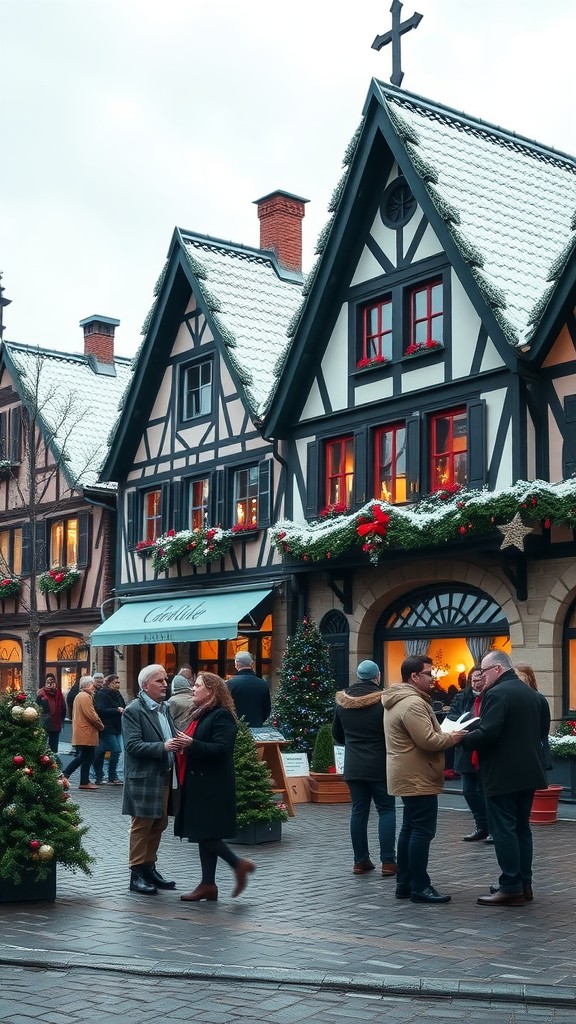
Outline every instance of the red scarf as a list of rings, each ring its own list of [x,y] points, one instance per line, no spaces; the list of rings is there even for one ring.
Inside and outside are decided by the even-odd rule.
[[[482,694],[480,694],[474,699],[473,710],[473,716],[478,717],[480,716],[481,703],[482,699]],[[478,751],[474,749],[471,753],[471,764],[474,770],[478,771],[480,766],[479,761]]]
[[[175,754],[176,764],[176,768],[178,784],[182,786],[184,782],[187,755],[187,751],[176,751]],[[191,737],[193,737],[200,720],[199,717],[189,723],[184,732]]]

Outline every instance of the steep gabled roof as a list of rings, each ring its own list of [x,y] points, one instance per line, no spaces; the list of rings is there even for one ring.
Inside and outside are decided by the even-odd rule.
[[[57,459],[65,452],[62,468],[69,484],[74,487],[91,488],[96,486],[100,469],[108,453],[108,436],[116,418],[120,399],[128,384],[131,376],[130,359],[116,356],[110,372],[100,373],[95,371],[92,358],[81,354],[72,354],[5,341],[1,345],[2,355],[16,391],[25,407],[34,407],[45,439]]]
[[[289,397],[293,399],[293,414],[304,396],[310,375],[309,366],[320,359],[358,255],[358,226],[375,214],[391,159],[395,159],[501,351],[509,365],[535,340],[539,326],[552,323],[553,306],[564,301],[574,278],[576,234],[576,161],[573,157],[373,79],[363,113],[363,119],[344,159],[345,172],[334,193],[330,207],[331,217],[320,236],[317,250],[321,255],[303,287],[304,300],[288,328],[293,337],[276,390],[269,401],[265,430],[282,432]]]

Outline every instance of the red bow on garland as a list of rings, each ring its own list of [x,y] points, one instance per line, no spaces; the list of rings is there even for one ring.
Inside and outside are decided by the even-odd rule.
[[[371,511],[374,517],[373,521],[368,522],[364,522],[357,526],[356,531],[360,537],[373,537],[378,536],[385,537],[390,519],[389,515],[382,511],[379,505],[373,504]]]

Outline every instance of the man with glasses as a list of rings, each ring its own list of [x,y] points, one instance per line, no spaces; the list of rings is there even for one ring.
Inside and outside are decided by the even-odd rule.
[[[503,651],[491,650],[483,657],[481,667],[485,686],[480,720],[463,739],[462,748],[478,750],[482,784],[486,800],[488,823],[501,873],[498,888],[489,895],[479,897],[476,902],[482,906],[521,906],[533,899],[532,882],[533,843],[529,820],[534,791],[547,785],[541,742],[542,735],[548,733],[550,714],[538,697],[516,674],[510,656]]]
[[[448,895],[441,895],[431,884],[428,869],[430,844],[436,833],[438,806],[438,794],[443,790],[444,776],[444,750],[456,745],[466,733],[459,731],[448,733],[442,732],[433,710],[430,694],[434,684],[431,659],[421,656],[410,656],[403,661],[401,667],[402,684],[392,685],[382,695],[387,756],[387,780],[389,793],[401,797],[404,807],[403,820],[397,844],[397,875],[396,898],[409,898],[412,902],[433,904],[446,903],[452,898]]]

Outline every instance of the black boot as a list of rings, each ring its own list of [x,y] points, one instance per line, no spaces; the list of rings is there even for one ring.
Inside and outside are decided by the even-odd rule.
[[[157,894],[157,889],[147,877],[145,865],[139,865],[131,868],[130,891],[148,895]]]
[[[145,876],[148,881],[159,889],[170,890],[174,890],[177,884],[173,881],[166,880],[156,868],[155,863],[143,865],[145,869]]]

